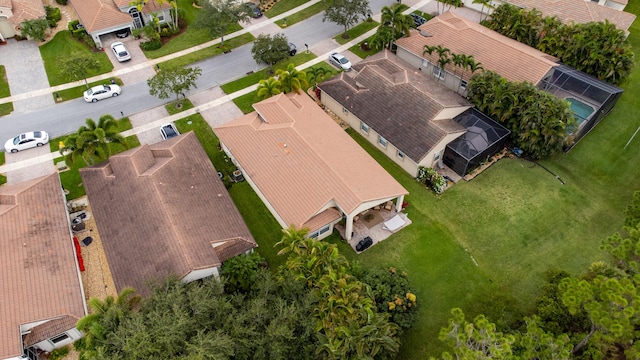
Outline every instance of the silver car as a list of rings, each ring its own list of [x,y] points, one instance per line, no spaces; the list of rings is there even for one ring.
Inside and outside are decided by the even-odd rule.
[[[345,71],[347,71],[351,70],[351,64],[349,60],[344,56],[338,53],[333,52],[335,53],[330,54],[329,59],[329,60],[332,64]]]
[[[131,55],[130,54],[123,43],[121,42],[113,42],[115,43],[111,44],[111,48],[116,58],[119,62],[122,62],[127,61],[131,59]]]
[[[121,87],[115,84],[108,85],[104,84],[106,85],[101,85],[93,87],[90,89],[84,92],[84,100],[87,102],[96,102],[99,100],[105,99],[111,97],[116,97],[121,94]]]

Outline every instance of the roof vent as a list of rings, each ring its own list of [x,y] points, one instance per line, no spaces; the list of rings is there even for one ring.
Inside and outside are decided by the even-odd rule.
[[[426,31],[422,29],[420,29],[419,32],[421,36],[426,37],[431,37],[434,35],[432,35]]]

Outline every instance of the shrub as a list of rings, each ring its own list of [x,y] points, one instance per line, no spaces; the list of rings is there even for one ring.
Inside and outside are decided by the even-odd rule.
[[[52,20],[56,22],[61,20],[61,14],[60,9],[56,7],[46,6],[45,7],[47,20]]]
[[[70,350],[71,349],[67,346],[61,348],[53,350],[50,354],[49,356],[49,360],[57,360],[62,359],[69,354]]]
[[[67,5],[68,1],[69,0],[56,0],[56,4],[57,3],[61,5]]]
[[[442,193],[446,187],[446,180],[434,169],[421,166],[418,169],[418,175],[416,178],[419,182],[424,183],[429,187],[430,187],[438,194]]]
[[[159,49],[162,45],[162,44],[160,40],[150,40],[152,41],[148,41],[140,43],[140,45],[141,49],[146,51],[151,50],[155,50]]]

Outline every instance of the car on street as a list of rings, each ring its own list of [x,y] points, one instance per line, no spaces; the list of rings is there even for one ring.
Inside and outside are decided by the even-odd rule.
[[[131,59],[131,56],[123,42],[113,42],[115,43],[111,44],[111,48],[116,58],[119,62],[123,62],[127,61]]]
[[[422,25],[428,21],[423,17],[417,14],[413,13],[410,14],[414,22],[415,27],[420,27],[418,26]]]
[[[173,137],[180,135],[180,134],[177,129],[173,123],[168,123],[161,126],[160,131],[163,140],[166,140]]]
[[[347,71],[351,70],[351,64],[350,62],[345,56],[335,52],[330,54],[329,59],[330,63],[345,71]]]
[[[258,18],[262,16],[263,15],[261,11],[257,5],[255,3],[251,2],[246,2],[245,4],[250,10],[253,18]]]
[[[23,133],[13,138],[6,141],[5,146],[5,151],[13,153],[35,147],[41,147],[49,142],[49,136],[47,132],[43,131],[35,131]]]
[[[289,55],[292,56],[296,55],[297,51],[297,49],[296,45],[290,42],[289,43]]]
[[[121,94],[121,89],[119,85],[113,84],[107,85],[103,85],[95,86],[88,90],[84,92],[84,100],[87,102],[96,102],[99,100],[105,99],[111,97],[115,97]]]

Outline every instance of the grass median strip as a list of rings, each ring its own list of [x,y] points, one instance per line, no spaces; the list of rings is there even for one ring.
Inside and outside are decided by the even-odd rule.
[[[376,28],[380,24],[377,22],[372,20],[370,21],[365,21],[347,31],[348,37],[346,38],[343,37],[344,33],[342,33],[334,38],[335,41],[342,45],[350,41],[367,32],[372,29]]]
[[[219,44],[208,47],[188,54],[174,59],[163,62],[159,64],[161,68],[166,67],[173,68],[186,66],[205,59],[224,53],[224,52],[241,46],[251,42],[255,39],[250,33],[246,33],[237,37],[225,40],[225,43],[223,47]]]
[[[2,65],[0,65],[0,98],[8,97],[11,95],[9,86],[8,81],[6,75],[6,68]],[[11,113],[14,110],[12,102],[0,104],[0,116],[7,115]]]

